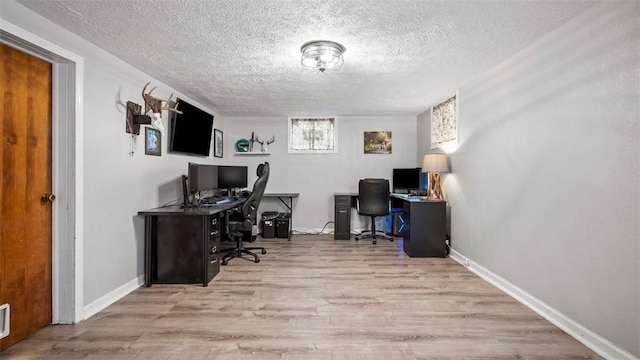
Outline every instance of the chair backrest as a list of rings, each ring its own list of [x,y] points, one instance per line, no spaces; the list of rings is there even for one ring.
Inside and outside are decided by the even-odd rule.
[[[241,211],[244,219],[250,221],[254,225],[257,217],[257,211],[268,181],[270,169],[268,161],[264,163],[258,166],[257,171],[258,178],[255,182],[250,196],[241,207]]]
[[[389,214],[390,190],[388,179],[370,178],[369,178],[359,180],[358,204],[359,208],[358,210],[360,214],[374,216],[381,216]]]

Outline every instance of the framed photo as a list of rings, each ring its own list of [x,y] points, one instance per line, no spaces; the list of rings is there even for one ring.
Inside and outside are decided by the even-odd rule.
[[[223,156],[223,134],[222,130],[214,129],[214,157],[222,158]]]
[[[392,131],[379,131],[377,132],[364,132],[364,154],[392,154]]]
[[[456,94],[431,108],[431,149],[441,148],[450,144],[454,144],[458,142],[459,129],[458,118],[458,95]]]
[[[161,156],[161,133],[160,131],[150,127],[145,127],[145,154],[148,155]]]

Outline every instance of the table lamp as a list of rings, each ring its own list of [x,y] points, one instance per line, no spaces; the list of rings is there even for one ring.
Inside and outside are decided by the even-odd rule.
[[[440,182],[440,172],[449,172],[446,154],[433,153],[431,154],[424,154],[423,161],[422,172],[426,172],[429,173],[429,179],[428,200],[444,200],[443,197]]]

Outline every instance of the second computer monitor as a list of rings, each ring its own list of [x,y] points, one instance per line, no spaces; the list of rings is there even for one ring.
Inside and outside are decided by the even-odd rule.
[[[235,189],[239,188],[242,189],[247,188],[248,184],[248,170],[247,166],[218,166],[218,189]]]

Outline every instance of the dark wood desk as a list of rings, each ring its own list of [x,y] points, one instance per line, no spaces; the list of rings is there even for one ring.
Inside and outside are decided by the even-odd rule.
[[[288,239],[290,242],[291,238],[293,225],[293,210],[292,212],[293,204],[293,199],[298,197],[300,193],[264,193],[262,198],[276,198],[287,208],[290,215],[289,220],[289,228],[288,235],[289,233]],[[288,203],[284,200],[288,198]]]
[[[399,199],[403,202],[403,215],[405,223],[405,227],[402,232],[404,252],[411,257],[446,257],[447,253],[446,244],[446,202],[439,200],[428,200],[424,197],[399,194],[391,194],[392,198]]]
[[[446,257],[446,201],[427,200],[425,197],[391,193],[391,203],[393,208],[401,207],[405,226],[402,231],[404,252],[411,257]],[[351,236],[351,210],[355,205],[358,193],[334,193],[334,200],[335,211],[334,240],[349,240]]]
[[[242,205],[243,199],[229,203],[212,206],[205,206],[190,208],[182,208],[178,205],[139,211],[138,215],[145,215],[145,286],[149,287],[153,284],[176,284],[199,283],[206,287],[219,271],[220,263],[220,237],[223,230],[224,212]]]

